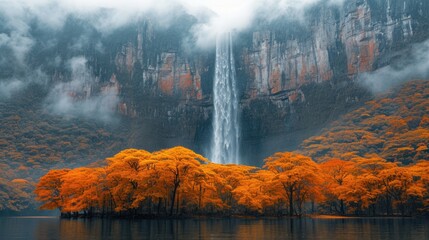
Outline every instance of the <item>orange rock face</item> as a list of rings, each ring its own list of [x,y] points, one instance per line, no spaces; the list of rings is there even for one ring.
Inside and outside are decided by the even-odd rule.
[[[291,90],[312,82],[318,82],[321,80],[327,80],[331,79],[333,74],[329,62],[327,46],[324,49],[319,46],[315,46],[315,42],[309,41],[301,44],[296,40],[291,40],[284,43],[277,42],[273,33],[265,31],[261,33],[254,33],[253,45],[253,49],[244,50],[242,58],[250,78],[247,85],[247,94],[252,98],[259,96],[274,94],[286,90]]]
[[[376,53],[376,46],[375,39],[370,39],[368,42],[368,43],[362,45],[360,49],[360,60],[359,71],[362,72],[370,71],[373,69],[372,65],[373,65]]]
[[[170,96],[174,95],[179,96],[183,99],[202,99],[201,81],[201,77],[197,71],[193,72],[189,64],[186,59],[182,59],[177,57],[175,53],[163,53],[161,57],[162,63],[159,72],[158,86],[162,94]]]
[[[391,44],[394,28],[404,28],[403,38],[409,38],[413,33],[409,18],[405,17],[397,21],[389,20],[389,25],[385,26],[375,18],[369,4],[365,2],[347,4],[347,13],[339,18],[332,12],[324,12],[320,17],[320,21],[316,21],[308,30],[309,37],[300,39],[293,35],[289,38],[283,36],[277,40],[275,33],[267,30],[253,33],[253,43],[251,47],[246,48],[241,51],[242,64],[246,71],[248,78],[246,89],[247,96],[254,98],[291,90],[297,89],[306,84],[332,80],[334,78],[343,78],[356,79],[362,73],[374,70],[374,64],[383,51],[381,44]],[[391,20],[391,15],[386,17]]]
[[[163,53],[162,57],[161,57],[163,61],[159,71],[159,75],[158,84],[159,88],[163,94],[169,95],[173,95],[174,87],[174,69],[175,53]]]
[[[282,90],[281,79],[281,71],[279,68],[279,66],[275,66],[270,75],[270,89],[271,93],[275,94],[276,93],[280,92]]]
[[[193,78],[190,72],[189,71],[179,75],[179,89],[182,91],[187,91],[192,89],[193,87]]]

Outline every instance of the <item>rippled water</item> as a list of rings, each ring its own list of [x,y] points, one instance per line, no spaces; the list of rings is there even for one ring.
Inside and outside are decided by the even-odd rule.
[[[0,221],[0,239],[74,239],[173,239],[342,239],[355,240],[376,239],[429,239],[429,221],[424,219],[403,219],[399,218],[385,219],[197,219],[175,220],[157,220],[79,219],[75,220],[54,218],[30,217],[14,217],[8,218],[2,217]]]

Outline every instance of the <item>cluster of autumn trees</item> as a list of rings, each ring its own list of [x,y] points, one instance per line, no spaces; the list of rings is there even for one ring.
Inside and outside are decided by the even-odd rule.
[[[0,212],[9,210],[12,211],[20,211],[26,209],[32,205],[31,199],[35,196],[32,193],[34,189],[34,185],[30,181],[23,179],[17,179],[9,180],[1,177],[1,170],[0,173]]]
[[[95,122],[80,120],[70,120],[64,119],[59,116],[46,116],[41,110],[34,112],[10,109],[11,110],[2,112],[2,126],[0,129],[0,150],[0,163],[8,164],[16,175],[25,176],[29,176],[29,171],[46,172],[45,168],[49,168],[54,164],[65,164],[71,162],[79,164],[87,164],[92,160],[99,159],[100,155],[108,156],[120,150],[116,145],[123,140],[123,136],[104,126]]]
[[[429,209],[429,162],[420,162],[411,166],[403,167],[375,156],[347,161],[334,159],[318,164],[308,157],[292,152],[277,153],[266,159],[263,168],[240,165],[212,163],[202,156],[184,147],[176,147],[151,153],[144,150],[126,149],[107,159],[107,166],[101,167],[51,170],[39,180],[35,192],[38,200],[42,202],[41,209],[59,209],[64,215],[135,216],[208,215],[212,214],[229,215],[239,214],[244,215],[299,215],[316,212],[334,214],[377,215],[399,215],[426,214]]]
[[[346,160],[350,160],[370,154],[376,154],[380,157],[390,161],[399,161],[405,165],[416,163],[419,161],[429,159],[429,81],[415,81],[404,84],[399,88],[376,99],[368,102],[363,106],[345,115],[339,120],[332,123],[330,128],[325,129],[321,135],[312,137],[304,141],[300,147],[300,153],[311,157],[318,162],[326,161],[332,158],[338,158]]]

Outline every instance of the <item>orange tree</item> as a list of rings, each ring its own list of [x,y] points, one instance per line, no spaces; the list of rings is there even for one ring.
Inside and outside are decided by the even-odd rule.
[[[325,201],[329,206],[334,208],[336,212],[341,214],[345,214],[345,207],[344,200],[339,197],[342,192],[344,184],[350,179],[352,174],[355,169],[355,163],[350,161],[345,161],[338,159],[332,159],[328,161],[319,164],[321,171],[323,180],[322,184],[323,186],[322,190],[326,199]],[[339,200],[339,209],[336,207]]]
[[[90,215],[95,211],[103,208],[104,200],[108,194],[104,186],[105,180],[105,168],[91,168],[81,167],[69,171],[62,176],[62,184],[60,194],[63,200],[63,207],[62,211],[67,212],[83,212]]]
[[[159,181],[163,182],[165,187],[170,190],[171,201],[169,214],[172,216],[176,199],[179,188],[183,185],[184,191],[190,191],[189,185],[192,180],[191,176],[200,175],[204,174],[200,167],[201,163],[206,163],[209,161],[204,157],[196,153],[189,149],[179,146],[163,150],[153,153],[152,159],[157,160],[156,167],[162,169],[163,173],[160,177]],[[179,199],[177,199],[177,204],[179,204]],[[179,211],[179,205],[176,210]]]
[[[106,178],[107,184],[112,195],[114,208],[117,212],[136,208],[141,200],[141,193],[144,189],[141,183],[141,173],[145,168],[147,162],[151,163],[151,153],[144,150],[132,149],[125,149],[107,160],[108,165],[106,169],[107,174]]]
[[[58,208],[61,212],[64,205],[64,200],[60,193],[62,185],[62,177],[70,171],[69,169],[60,169],[58,170],[50,170],[47,174],[40,178],[39,182],[36,187],[35,191],[36,195],[36,200],[40,201],[43,203],[40,208],[42,209],[51,210]]]
[[[313,191],[317,190],[316,186],[321,182],[318,174],[319,170],[319,166],[308,157],[292,152],[279,152],[265,159],[264,167],[271,171],[275,174],[271,181],[272,181],[274,187],[278,189],[278,191],[284,191],[286,196],[289,208],[289,215],[291,216],[295,214],[294,204],[298,209],[298,214],[302,214],[302,204],[313,195],[318,194]]]

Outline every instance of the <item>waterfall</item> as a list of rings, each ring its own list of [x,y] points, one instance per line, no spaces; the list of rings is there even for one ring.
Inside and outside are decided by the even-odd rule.
[[[216,55],[215,72],[213,90],[213,102],[214,106],[213,123],[213,131],[211,153],[211,160],[216,163],[239,163],[239,137],[240,133],[238,112],[239,112],[237,87],[235,66],[232,48],[232,38],[230,33],[218,36],[216,40]]]

